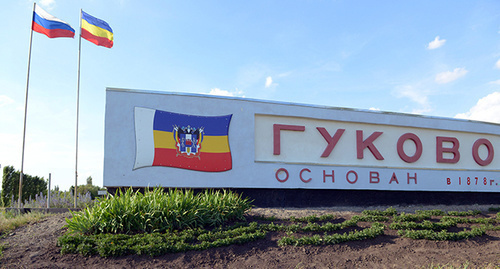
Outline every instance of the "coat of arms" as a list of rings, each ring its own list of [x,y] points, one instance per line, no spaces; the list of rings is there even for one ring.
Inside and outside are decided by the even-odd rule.
[[[178,155],[182,155],[186,157],[198,157],[199,159],[199,154],[201,146],[203,139],[203,127],[199,128],[195,128],[188,125],[187,127],[182,127],[174,126],[173,133],[174,138],[176,142],[177,149]]]

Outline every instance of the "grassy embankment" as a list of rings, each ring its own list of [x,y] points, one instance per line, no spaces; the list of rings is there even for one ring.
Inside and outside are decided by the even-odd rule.
[[[350,219],[341,221],[335,216],[331,215],[281,219],[265,217],[253,217],[253,221],[247,221],[244,216],[252,207],[250,201],[228,191],[220,192],[208,191],[195,195],[189,191],[170,191],[166,194],[158,189],[141,194],[130,191],[101,201],[95,206],[73,214],[67,225],[69,232],[58,240],[62,253],[79,253],[85,255],[116,256],[131,254],[146,254],[152,256],[191,250],[204,250],[210,248],[244,243],[262,239],[270,232],[279,233],[281,238],[276,243],[280,246],[321,245],[336,244],[348,241],[370,239],[384,234],[388,230],[395,230],[399,236],[413,239],[440,240],[460,240],[485,235],[487,230],[500,230],[500,215],[493,218],[478,217],[481,212],[476,211],[458,212],[454,211],[446,212],[439,210],[416,211],[415,214],[398,213],[395,209],[365,211],[361,214]],[[460,230],[458,226],[465,223],[469,228]]]
[[[68,233],[57,240],[62,253],[79,253],[83,255],[117,256],[129,254],[145,254],[153,256],[168,253],[192,250],[202,250],[210,248],[244,243],[261,239],[271,232],[279,232],[281,236],[277,243],[281,246],[320,245],[336,244],[348,241],[369,239],[382,235],[388,230],[396,230],[399,236],[416,239],[455,241],[483,235],[489,230],[500,230],[500,212],[493,218],[480,217],[481,212],[475,211],[460,212],[435,210],[417,211],[413,214],[399,213],[391,207],[384,211],[376,210],[367,210],[350,219],[341,221],[334,215],[281,218],[258,216],[247,222],[244,215],[252,208],[251,202],[233,193],[225,191],[221,192],[208,191],[195,195],[190,191],[171,191],[164,193],[160,188],[142,194],[129,191],[100,200],[95,206],[87,208],[80,212],[73,212],[73,217],[67,220]],[[43,219],[46,215],[38,213],[16,215],[0,211],[0,235],[4,236],[17,227]],[[453,268],[446,265],[431,265],[425,268]],[[467,224],[469,228],[458,231],[458,224]],[[0,246],[0,257],[2,251],[6,246]],[[489,211],[499,211],[497,207]]]

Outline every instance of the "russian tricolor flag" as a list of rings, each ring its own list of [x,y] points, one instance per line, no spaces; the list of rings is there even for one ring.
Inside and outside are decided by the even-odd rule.
[[[73,38],[75,34],[75,30],[67,23],[51,15],[37,5],[35,5],[35,9],[33,15],[32,29],[37,32],[44,34],[50,38],[65,37],[69,37]]]

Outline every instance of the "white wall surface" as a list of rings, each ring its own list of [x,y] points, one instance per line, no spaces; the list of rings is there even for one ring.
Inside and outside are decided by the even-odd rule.
[[[479,148],[479,156],[483,159],[500,151],[500,126],[495,124],[454,119],[427,117],[412,115],[261,101],[242,98],[129,90],[108,88],[106,94],[104,171],[104,186],[113,187],[126,186],[145,187],[149,186],[207,188],[215,187],[250,188],[358,189],[385,190],[458,191],[500,192],[500,156],[495,156],[490,164],[483,166],[477,164],[472,157],[472,145],[477,139],[484,138],[492,143],[495,153],[488,151],[484,145]],[[191,115],[208,116],[233,115],[229,128],[229,142],[232,158],[232,169],[224,172],[203,172],[177,168],[156,166],[134,169],[136,150],[134,107],[141,107]],[[421,139],[423,150],[420,159],[413,163],[403,162],[396,151],[397,140],[403,133],[414,133]],[[454,164],[436,162],[436,136],[455,137],[460,143],[460,161]],[[362,130],[365,138],[375,131],[384,133],[373,142],[385,160],[376,160],[369,150],[365,148],[363,160],[356,157],[356,130]],[[304,132],[281,131],[281,155],[273,155],[273,124],[287,124],[305,126]],[[315,127],[324,127],[332,136],[338,128],[346,129],[331,154],[326,158],[320,156],[328,144]],[[407,140],[404,145],[405,152],[411,156],[415,150],[414,144]],[[453,154],[445,153],[445,158],[451,158]]]

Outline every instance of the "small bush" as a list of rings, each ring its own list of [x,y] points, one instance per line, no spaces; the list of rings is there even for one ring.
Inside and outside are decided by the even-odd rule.
[[[393,216],[397,215],[397,210],[391,207],[384,211],[378,210],[364,210],[362,213],[362,215],[375,216]]]
[[[471,211],[473,210],[468,210],[470,211],[465,211],[461,212],[457,211],[448,211],[447,214],[449,216],[473,216],[481,214],[481,211],[477,210]]]
[[[374,223],[371,227],[358,231],[340,234],[336,234],[320,236],[318,235],[306,236],[298,238],[293,235],[286,236],[278,240],[278,245],[281,246],[292,245],[296,246],[307,245],[328,245],[337,244],[349,241],[355,241],[368,239],[376,237],[383,234],[385,228],[383,224],[378,223]]]
[[[481,236],[485,234],[485,228],[471,228],[470,232],[465,230],[457,233],[444,230],[438,232],[430,230],[401,230],[397,232],[401,236],[413,239],[422,239],[442,241],[446,240],[455,241],[466,239],[478,236]]]
[[[73,217],[66,220],[68,229],[72,232],[80,232],[86,234],[111,233],[123,233],[127,234],[141,232],[151,233],[156,232],[162,232],[200,227],[213,227],[218,226],[228,221],[244,219],[243,214],[252,208],[249,200],[229,191],[218,191],[208,190],[197,195],[190,191],[169,190],[166,194],[161,188],[155,188],[144,193],[134,192],[129,188],[124,194],[120,190],[116,196],[111,195],[99,201],[92,207],[87,208],[79,212],[72,212]]]

